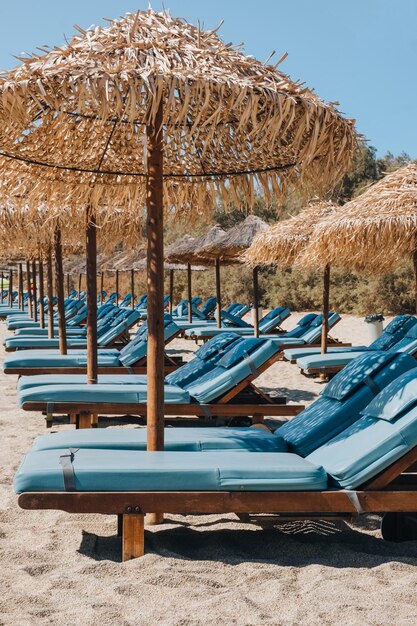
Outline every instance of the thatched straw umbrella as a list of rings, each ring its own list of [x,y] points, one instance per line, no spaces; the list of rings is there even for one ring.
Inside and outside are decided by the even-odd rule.
[[[204,265],[211,262],[201,254],[201,250],[207,245],[215,242],[223,236],[225,232],[220,226],[216,224],[205,233],[198,237],[194,237],[186,235],[176,242],[172,243],[166,250],[165,259],[167,263],[181,264],[185,265],[187,269],[187,281],[188,319],[191,324],[193,317],[192,312],[192,264],[195,263]]]
[[[223,235],[201,247],[199,253],[202,258],[210,258],[214,259],[216,274],[216,286],[217,308],[218,312],[217,316],[218,326],[221,327],[221,292],[220,269],[220,261],[224,264],[233,264],[241,262],[240,255],[251,246],[255,237],[260,233],[266,230],[269,225],[256,215],[249,215],[244,221],[227,230]],[[255,312],[254,325],[254,336],[259,337],[259,299],[258,276],[258,266],[252,267],[253,273],[254,311]]]
[[[293,266],[308,244],[313,231],[318,222],[324,218],[338,213],[341,209],[329,202],[316,202],[292,218],[280,222],[259,234],[254,240],[252,245],[243,256],[244,260],[251,266],[264,265],[278,265],[283,268]],[[323,314],[321,348],[324,354],[327,350],[329,299],[330,275],[330,262],[325,258],[320,264],[324,266],[323,281]]]
[[[147,210],[149,326],[148,355],[148,450],[162,449],[164,433],[163,248],[163,211],[210,211],[219,195],[227,206],[231,202],[253,203],[256,183],[269,199],[273,192],[281,197],[291,187],[305,185],[329,189],[349,167],[357,139],[353,123],[343,118],[333,105],[323,103],[315,94],[277,71],[274,66],[245,56],[240,50],[221,41],[214,30],[205,32],[176,18],[150,10],[110,21],[108,26],[81,30],[65,45],[22,59],[22,65],[3,74],[0,81],[0,161],[3,191],[21,196],[36,205],[46,202],[52,209],[85,207],[86,216],[87,294],[89,308],[87,325],[88,361],[88,381],[97,381],[96,292],[96,236],[97,208],[106,206],[110,213],[128,205]]]
[[[321,262],[325,258],[330,263],[362,271],[377,273],[384,273],[390,270],[403,258],[412,258],[415,277],[415,299],[417,312],[417,164],[412,163],[387,175],[355,199],[345,204],[342,210],[321,221],[315,229],[305,257],[311,263]]]

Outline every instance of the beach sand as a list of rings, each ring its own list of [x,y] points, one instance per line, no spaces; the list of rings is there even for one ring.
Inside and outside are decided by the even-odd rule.
[[[15,626],[49,625],[128,626],[182,626],[375,625],[415,625],[417,621],[417,542],[398,544],[386,543],[380,537],[378,516],[367,516],[351,526],[343,522],[289,522],[264,528],[242,523],[234,515],[214,516],[168,516],[164,525],[148,529],[146,535],[147,553],[142,559],[120,563],[120,540],[116,535],[115,516],[75,515],[52,511],[24,511],[18,508],[12,485],[12,478],[21,459],[37,435],[45,433],[44,418],[39,414],[25,413],[16,407],[16,377],[0,374],[0,454],[2,470],[0,484],[0,625]],[[287,363],[277,363],[259,378],[259,385],[287,394],[291,402],[311,403],[323,387],[319,383],[301,376],[297,368]],[[367,327],[363,320],[345,315],[333,333],[339,338],[357,344],[367,343]],[[178,350],[194,350],[194,343],[178,340],[172,347]],[[64,423],[53,427],[54,431],[73,427]],[[8,333],[1,322],[0,341]],[[299,316],[294,314],[286,324],[290,327]],[[102,421],[101,426],[111,427],[114,422]]]

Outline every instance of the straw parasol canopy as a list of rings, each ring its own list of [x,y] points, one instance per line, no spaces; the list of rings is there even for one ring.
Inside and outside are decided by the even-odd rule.
[[[253,267],[260,265],[278,265],[283,268],[292,266],[297,263],[308,245],[315,227],[320,220],[340,212],[340,208],[330,202],[324,201],[317,201],[312,203],[304,210],[298,214],[273,226],[262,232],[256,237],[252,245],[243,256],[247,264]],[[330,263],[325,259],[321,263],[324,270],[323,275],[323,298],[322,315],[323,313],[321,348],[322,353],[327,352],[330,278]]]
[[[269,198],[272,193],[279,196],[295,181],[322,188],[331,188],[349,167],[357,139],[353,121],[343,118],[333,104],[327,104],[311,91],[277,70],[273,65],[245,56],[239,48],[223,42],[214,30],[204,31],[170,15],[147,9],[87,30],[76,27],[78,32],[64,45],[23,57],[21,65],[3,73],[0,79],[0,109],[2,121],[0,132],[0,160],[4,187],[37,204],[47,201],[51,207],[95,205],[107,205],[109,212],[126,205],[144,206],[147,165],[144,151],[146,126],[154,126],[161,104],[164,133],[164,184],[165,206],[185,210],[209,210],[219,194],[227,205],[232,201],[252,203],[255,181]]]
[[[326,259],[333,264],[352,267],[360,271],[366,270],[383,273],[388,271],[404,257],[411,258],[417,249],[417,164],[412,163],[387,175],[359,196],[344,205],[343,210],[329,216],[317,225],[305,258],[310,259],[312,263]]]
[[[305,254],[305,260],[310,263],[324,262],[322,260],[361,271],[383,273],[387,272],[403,258],[412,258],[415,277],[415,298],[417,311],[417,164],[412,163],[387,175],[355,199],[344,205],[343,210],[321,221],[314,230],[311,242]]]
[[[186,265],[195,263],[202,265],[212,264],[212,260],[201,252],[207,245],[211,245],[220,239],[226,233],[217,223],[201,236],[195,237],[186,235],[166,248],[165,261],[169,263],[182,264]]]
[[[105,207],[108,213],[123,213],[124,207],[135,207],[142,216],[146,207],[148,250],[148,440],[151,451],[163,447],[164,422],[163,285],[163,212],[211,212],[219,195],[226,207],[231,203],[253,204],[256,185],[269,199],[273,193],[279,197],[295,187],[332,188],[349,167],[358,138],[353,122],[342,117],[333,104],[326,104],[311,91],[278,72],[275,67],[244,55],[241,50],[221,41],[215,30],[204,31],[168,14],[147,9],[109,22],[108,26],[81,30],[66,44],[22,58],[19,66],[0,75],[0,159],[2,192],[21,198],[35,208],[45,202],[51,212],[61,213],[61,207],[86,208],[88,382],[97,382],[96,279],[96,227],[99,207]]]
[[[254,239],[259,233],[264,232],[268,229],[268,224],[259,217],[255,215],[249,215],[244,221],[239,223],[226,231],[223,235],[203,245],[200,249],[200,254],[203,258],[206,256],[213,259],[217,258],[223,262],[228,263],[236,263],[240,262],[240,256],[242,252],[249,248],[252,244]]]
[[[305,209],[296,215],[280,222],[259,233],[248,250],[243,254],[242,258],[250,267],[259,266],[278,265],[282,267],[291,267],[297,259],[298,255],[304,251],[317,224],[321,220],[336,213],[341,208],[328,201],[313,202]]]

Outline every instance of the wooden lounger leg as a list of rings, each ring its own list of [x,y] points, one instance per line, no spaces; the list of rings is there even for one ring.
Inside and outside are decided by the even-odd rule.
[[[164,514],[162,513],[147,513],[146,518],[146,524],[149,525],[159,525],[163,523],[164,521]]]
[[[253,414],[252,419],[252,425],[258,424],[262,424],[264,421],[264,415],[260,414]]]
[[[92,416],[90,413],[86,412],[81,412],[81,413],[77,415],[76,428],[80,429],[91,428],[92,420]]]
[[[69,418],[69,423],[75,425],[76,425],[77,421],[77,415],[74,413],[70,413]]]
[[[98,417],[99,419],[98,413],[93,413],[91,416],[91,427],[93,428],[97,428],[98,426]]]
[[[128,513],[123,515],[122,542],[122,562],[139,557],[144,555],[144,515],[141,513]]]

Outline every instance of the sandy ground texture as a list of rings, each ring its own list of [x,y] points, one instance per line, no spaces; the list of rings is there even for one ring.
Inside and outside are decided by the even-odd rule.
[[[392,544],[381,541],[378,517],[363,518],[355,525],[326,522],[289,522],[264,528],[242,523],[233,515],[191,517],[169,516],[163,526],[149,528],[146,534],[147,554],[143,559],[120,563],[120,540],[116,535],[116,517],[71,515],[53,511],[24,511],[19,509],[11,483],[18,464],[36,436],[46,431],[42,415],[24,413],[16,407],[15,377],[0,375],[0,452],[2,465],[0,491],[0,624],[10,626],[54,625],[125,626],[204,626],[375,625],[415,625],[417,621],[417,543]],[[302,377],[293,365],[278,363],[260,378],[263,387],[286,393],[293,402],[312,402],[322,387],[318,383]],[[367,340],[367,327],[359,318],[345,316],[334,332],[341,339],[361,343]],[[174,349],[193,350],[194,344],[178,340]],[[58,430],[71,427],[64,423],[53,428]],[[113,422],[104,421],[100,426],[109,428]],[[2,322],[1,341],[7,333]],[[298,316],[288,321],[290,327]]]

